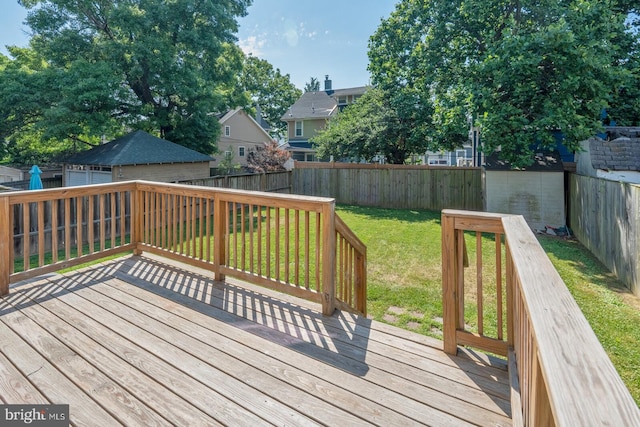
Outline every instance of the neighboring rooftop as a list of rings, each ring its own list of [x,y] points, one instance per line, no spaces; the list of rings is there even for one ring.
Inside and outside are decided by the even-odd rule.
[[[154,136],[146,132],[138,130],[109,142],[91,149],[74,155],[66,159],[66,163],[71,164],[105,166],[117,166],[143,164],[159,164],[204,162],[213,160],[211,157],[172,142]]]
[[[589,141],[589,147],[592,166],[597,169],[607,170],[628,171],[640,171],[640,137],[635,137],[631,138],[626,136],[620,136],[618,132],[611,134],[617,137],[610,141],[606,141],[599,138],[594,138]],[[640,134],[640,128],[637,133]]]
[[[564,170],[563,164],[560,155],[558,151],[550,151],[552,152],[538,153],[535,154],[534,162],[529,166],[521,168],[513,168],[509,162],[504,160],[499,157],[499,152],[495,152],[486,157],[484,168],[488,170],[497,171],[503,171],[516,170],[532,172],[538,172],[542,171],[551,172],[563,172]]]
[[[282,118],[283,121],[295,119],[316,118],[328,118],[337,111],[337,103],[335,99],[331,97],[324,91],[318,91],[316,92],[306,92],[290,107]]]

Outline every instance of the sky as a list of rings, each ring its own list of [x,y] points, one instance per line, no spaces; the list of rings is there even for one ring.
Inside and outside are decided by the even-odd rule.
[[[369,37],[374,33],[383,18],[387,18],[395,8],[396,0],[324,0],[319,2],[310,0],[255,0],[248,10],[248,16],[239,19],[238,43],[244,52],[266,60],[285,74],[289,74],[293,84],[300,89],[314,76],[322,83],[327,75],[331,78],[334,89],[347,88],[366,85],[369,81],[367,49]],[[2,0],[2,12],[0,16],[0,53],[7,55],[6,45],[26,46],[28,42],[27,28],[22,23],[26,17],[26,10],[14,0]]]

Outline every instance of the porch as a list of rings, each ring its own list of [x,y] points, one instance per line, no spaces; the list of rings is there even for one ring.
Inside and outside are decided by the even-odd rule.
[[[321,315],[321,305],[228,278],[227,283],[215,282],[208,271],[155,256],[127,256],[71,273],[45,275],[12,286],[11,293],[0,302],[1,375],[0,398],[8,403],[69,403],[73,425],[391,425],[511,425],[508,377],[505,362],[470,351],[462,351],[455,357],[442,352],[442,342],[338,310],[332,317]]]

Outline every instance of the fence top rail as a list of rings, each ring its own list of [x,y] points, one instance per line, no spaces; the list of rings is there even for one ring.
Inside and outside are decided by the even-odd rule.
[[[2,193],[0,193],[0,197],[8,197],[10,205],[29,202],[36,202],[94,195],[104,194],[121,191],[131,191],[135,190],[135,181],[125,181],[127,182],[99,184],[38,190],[30,190]]]
[[[504,216],[502,221],[516,276],[520,285],[524,305],[530,320],[538,350],[540,365],[557,425],[562,426],[585,425],[640,425],[640,411],[592,329],[561,278],[522,216]]]
[[[415,170],[481,170],[481,167],[468,167],[446,166],[413,165],[397,164],[379,164],[375,163],[371,164],[355,163],[329,162],[310,162],[294,161],[294,169],[365,169],[388,170],[394,169]]]
[[[268,193],[257,191],[211,187],[198,187],[182,184],[164,183],[144,181],[139,180],[135,182],[137,188],[144,191],[156,191],[167,192],[171,194],[191,195],[201,197],[219,198],[221,200],[249,204],[313,211],[321,211],[323,206],[335,203],[335,199],[332,198],[274,193]]]

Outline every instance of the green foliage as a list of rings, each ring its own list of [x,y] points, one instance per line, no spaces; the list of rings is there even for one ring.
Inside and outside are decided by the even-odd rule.
[[[304,92],[315,92],[320,90],[320,83],[317,77],[310,77],[310,81],[306,83],[305,82]]]
[[[369,43],[370,68],[374,84],[388,91],[416,90],[435,104],[432,119],[434,141],[444,148],[464,141],[470,123],[481,127],[486,152],[502,146],[503,158],[521,166],[532,161],[530,145],[555,146],[551,130],[562,130],[567,147],[576,149],[581,141],[595,134],[600,128],[600,111],[611,106],[610,118],[626,123],[636,123],[640,117],[637,99],[639,77],[637,63],[638,33],[626,19],[633,2],[590,0],[495,2],[484,0],[472,2],[402,0],[389,18],[383,21]]]
[[[272,127],[272,136],[284,135],[286,132],[286,123],[281,121],[281,117],[285,114],[288,108],[302,95],[302,91],[298,89],[291,83],[289,74],[282,74],[280,69],[273,69],[273,66],[266,61],[249,55],[245,58],[242,77],[242,84],[249,95],[253,104],[259,106],[264,117]]]
[[[337,160],[365,161],[372,162],[379,156],[383,156],[387,163],[403,164],[410,155],[426,152],[430,142],[428,123],[432,112],[430,103],[426,100],[422,99],[419,92],[407,90],[393,93],[376,88],[371,88],[354,104],[347,107],[328,123],[327,127],[312,138],[312,142],[316,147],[319,158],[326,158],[332,157]]]
[[[220,126],[212,113],[247,103],[239,81],[244,56],[235,44],[236,18],[244,15],[251,0],[226,0],[199,2],[184,0],[153,2],[145,0],[118,1],[92,0],[23,0],[22,4],[29,9],[27,21],[33,35],[28,49],[10,49],[13,60],[0,60],[0,120],[0,137],[14,144],[17,139],[26,135],[37,135],[51,145],[75,140],[91,143],[104,135],[110,138],[121,135],[132,128],[142,129],[204,153],[213,153]]]

